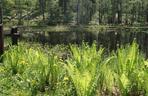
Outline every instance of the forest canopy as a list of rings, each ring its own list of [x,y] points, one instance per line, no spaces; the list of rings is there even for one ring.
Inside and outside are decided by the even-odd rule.
[[[32,25],[35,24],[39,25],[42,24],[48,25],[65,24],[116,24],[123,24],[127,25],[140,24],[147,24],[148,20],[148,0],[2,0],[3,10],[3,15],[4,23],[8,23],[13,22],[13,24],[23,25],[28,24]]]

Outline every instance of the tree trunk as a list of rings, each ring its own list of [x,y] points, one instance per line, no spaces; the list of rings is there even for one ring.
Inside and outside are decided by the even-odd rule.
[[[68,1],[66,0],[64,0],[63,4],[64,2],[63,7],[64,20],[64,23],[67,23],[67,5]]]
[[[0,2],[0,24],[4,23],[3,22],[3,15],[2,4],[2,0]]]
[[[116,21],[116,17],[117,11],[116,11],[118,7],[117,5],[117,1],[116,0],[112,0],[112,20],[111,20],[113,25],[114,24],[115,24],[117,20]]]
[[[46,4],[46,1],[44,0],[39,0],[39,4],[40,10],[42,14],[43,22],[45,21],[45,10],[46,6],[45,8]]]
[[[146,10],[146,23],[148,23],[148,7]]]
[[[146,21],[148,24],[148,11],[146,14]]]
[[[77,20],[77,25],[79,25],[79,19],[80,7],[80,0],[77,0],[77,18],[76,22]]]
[[[2,26],[3,20],[2,7],[2,0],[1,0],[0,5],[0,62],[4,61],[3,60],[1,56],[3,55],[4,51],[4,45],[3,32],[3,24]]]
[[[18,25],[22,25],[23,24],[22,19],[22,1],[20,0],[18,2],[18,12],[19,16],[18,21]]]
[[[117,11],[118,15],[118,24],[121,24],[122,22],[122,0],[118,0],[118,11],[117,9],[118,13]]]
[[[0,28],[0,64],[3,60],[1,56],[3,55],[4,51],[4,44],[3,31],[3,27],[1,23]]]

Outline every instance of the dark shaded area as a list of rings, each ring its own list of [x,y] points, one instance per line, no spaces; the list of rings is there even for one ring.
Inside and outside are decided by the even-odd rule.
[[[0,28],[0,63],[1,61],[2,63],[3,59],[1,56],[3,55],[4,51],[4,46],[3,33],[3,25],[1,23]]]
[[[28,35],[25,34],[27,34],[26,32],[23,36],[22,34],[23,41],[25,38],[25,40],[35,42],[39,42],[43,44],[43,45],[47,44],[49,45],[66,44],[64,45],[73,44],[77,44],[81,45],[83,41],[84,42],[88,42],[89,46],[90,45],[95,41],[96,41],[98,47],[101,46],[106,48],[109,52],[113,50],[118,50],[116,49],[122,45],[129,44],[127,43],[132,43],[134,39],[139,45],[139,49],[148,57],[148,36],[147,29],[139,30],[141,29],[134,29],[126,28],[124,29],[116,29],[110,30],[112,29],[102,31],[102,32],[67,32],[42,32],[32,33],[28,33]]]
[[[18,39],[20,36],[20,35],[17,30],[18,30],[17,27],[13,27],[11,30],[11,35],[12,45],[18,45]]]

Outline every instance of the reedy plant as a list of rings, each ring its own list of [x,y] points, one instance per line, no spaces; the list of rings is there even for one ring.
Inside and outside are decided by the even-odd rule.
[[[91,47],[86,44],[83,43],[82,47],[81,48],[75,45],[71,45],[70,47],[72,54],[72,58],[71,58],[67,60],[67,64],[65,66],[72,81],[76,90],[78,96],[91,96],[95,94],[95,91],[94,91],[97,85],[96,86],[99,77],[101,65],[103,49],[101,47],[98,52],[97,49],[95,42]]]
[[[15,46],[11,47],[8,51],[5,52],[4,57],[4,67],[9,74],[18,84],[20,86],[26,90],[30,91],[32,95],[36,95],[38,91],[44,92],[45,91],[49,89],[52,90],[53,86],[55,89],[57,85],[56,85],[60,77],[60,74],[63,74],[61,70],[60,71],[61,66],[57,64],[61,64],[59,62],[59,60],[56,55],[51,54],[49,57],[48,53],[44,53],[44,52],[40,47],[34,48],[36,47],[30,47],[20,44],[19,46]],[[22,82],[24,83],[19,83]]]
[[[116,52],[112,52],[108,57],[103,55],[104,49],[100,48],[98,51],[95,42],[92,46],[88,46],[85,42],[80,48],[76,45],[70,45],[71,57],[64,61],[62,60],[54,53],[57,48],[54,50],[43,50],[39,47],[30,47],[23,45],[16,46],[12,47],[7,51],[5,52],[4,57],[4,64],[0,68],[0,94],[5,95],[3,94],[14,96],[14,95],[27,96],[43,95],[44,94],[54,96],[60,96],[64,95],[71,96],[76,96],[70,93],[71,91],[76,92],[73,89],[73,85],[78,96],[96,96],[98,90],[98,94],[105,96],[105,92],[110,95],[117,94],[123,96],[131,95],[131,96],[135,95],[139,95],[139,93],[143,95],[148,95],[148,63],[140,53],[138,47],[138,46],[135,42],[131,45],[124,47],[119,48]],[[62,50],[64,49],[59,49]]]
[[[145,72],[143,69],[144,69],[144,57],[140,54],[138,45],[134,42],[129,46],[129,45],[124,48],[123,47],[119,48],[118,48],[117,52],[112,55],[113,59],[108,63],[108,65],[112,71],[114,75],[114,79],[115,85],[112,87],[117,86],[119,88],[120,92],[121,95],[122,93],[122,96],[133,95],[139,95],[138,91],[144,91],[144,87],[143,85],[145,81],[141,80],[146,76],[144,76]]]
[[[15,81],[17,82],[19,86],[23,86],[25,89],[29,90],[34,94],[36,93],[35,90],[42,85],[45,79],[45,74],[44,76],[42,69],[43,71],[44,66],[43,64],[47,65],[46,64],[48,63],[48,59],[46,55],[39,49],[41,48],[37,49],[29,48],[23,45],[18,45],[20,46],[14,46],[9,49],[4,55],[4,65],[7,70],[7,72],[12,74],[12,76],[10,75],[14,80]],[[19,83],[22,82],[24,83]]]

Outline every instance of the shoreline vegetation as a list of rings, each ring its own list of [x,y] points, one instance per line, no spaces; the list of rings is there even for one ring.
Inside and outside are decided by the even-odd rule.
[[[111,31],[126,30],[142,30],[144,32],[148,33],[148,27],[147,25],[143,26],[140,26],[136,25],[138,26],[133,25],[135,26],[119,25],[71,25],[73,26],[69,25],[57,25],[55,26],[17,26],[19,30],[23,33],[27,32],[32,31],[32,32],[37,31],[54,32],[97,32],[104,31],[102,32]],[[14,27],[12,26],[6,26],[8,25],[4,26],[6,25],[2,26],[4,27],[4,32],[6,32],[10,31],[11,27]]]
[[[12,46],[7,50],[3,56],[4,58],[4,63],[0,67],[0,94],[4,96],[7,95],[15,96],[13,95],[26,96],[36,96],[40,95],[61,96],[99,96],[106,96],[110,95],[115,96],[140,96],[138,95],[146,96],[148,93],[148,64],[148,60],[145,59],[143,54],[139,50],[138,45],[134,42],[130,45],[122,46],[115,51],[113,51],[107,55],[104,54],[104,48],[99,47],[98,51],[95,43],[90,47],[86,42],[79,46],[73,44],[68,46],[57,45],[52,48],[45,47],[45,48],[40,47],[40,45],[30,45],[25,43],[21,43],[17,46]]]

